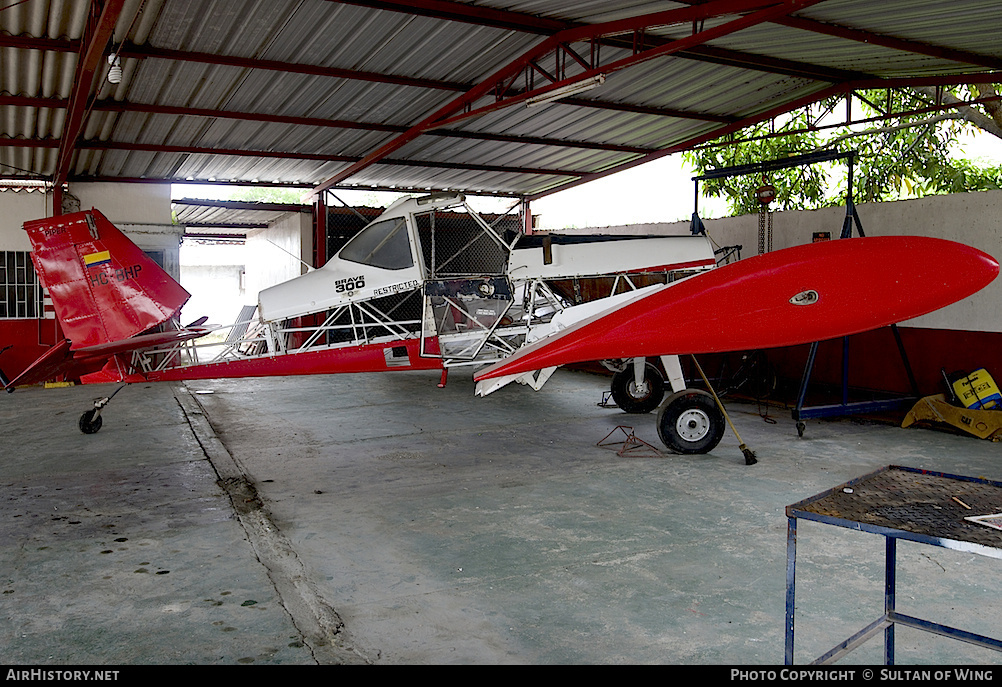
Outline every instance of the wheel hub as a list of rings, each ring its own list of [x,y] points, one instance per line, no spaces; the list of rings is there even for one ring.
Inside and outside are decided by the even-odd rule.
[[[638,400],[642,400],[650,395],[650,385],[646,380],[639,385],[635,381],[628,383],[627,390],[631,397]]]
[[[697,409],[689,409],[680,414],[676,422],[676,432],[683,439],[690,442],[697,442],[706,436],[710,430],[711,423],[709,417],[704,411]]]

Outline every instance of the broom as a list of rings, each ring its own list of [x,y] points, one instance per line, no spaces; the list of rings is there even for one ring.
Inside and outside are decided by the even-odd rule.
[[[726,420],[732,431],[739,441],[739,448],[742,452],[744,456],[746,465],[753,465],[758,462],[756,455],[742,440],[740,436],[728,415],[722,403],[713,389],[694,355],[693,354],[692,358],[696,368]]]

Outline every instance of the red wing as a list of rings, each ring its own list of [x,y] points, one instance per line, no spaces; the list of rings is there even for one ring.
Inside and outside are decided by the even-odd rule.
[[[576,362],[678,354],[750,350],[814,342],[865,331],[913,318],[948,305],[981,290],[997,276],[1000,265],[989,255],[959,243],[926,237],[874,237],[845,239],[790,248],[747,259],[683,280],[605,313],[592,317],[531,345],[474,375],[477,382]]]

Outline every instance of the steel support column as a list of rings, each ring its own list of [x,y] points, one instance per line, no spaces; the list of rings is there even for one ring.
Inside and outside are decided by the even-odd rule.
[[[77,140],[82,130],[85,117],[94,84],[94,77],[104,57],[105,50],[112,37],[114,29],[126,0],[92,0],[85,38],[81,46],[75,77],[59,147],[56,169],[53,180],[54,187],[58,189],[66,181],[75,150]],[[54,202],[53,213],[62,214],[62,208]]]
[[[315,268],[321,268],[327,261],[327,216],[326,193],[321,193],[314,196],[313,209],[313,223],[314,227],[313,246],[313,259],[312,263]]]

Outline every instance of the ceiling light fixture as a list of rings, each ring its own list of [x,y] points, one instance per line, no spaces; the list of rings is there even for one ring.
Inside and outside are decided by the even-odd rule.
[[[116,54],[108,55],[108,62],[110,66],[107,78],[111,84],[118,84],[121,82],[123,74],[120,57]]]
[[[526,100],[526,106],[531,107],[552,102],[569,96],[578,94],[595,88],[603,84],[606,78],[604,74],[599,75],[580,81],[575,82],[530,98]]]

